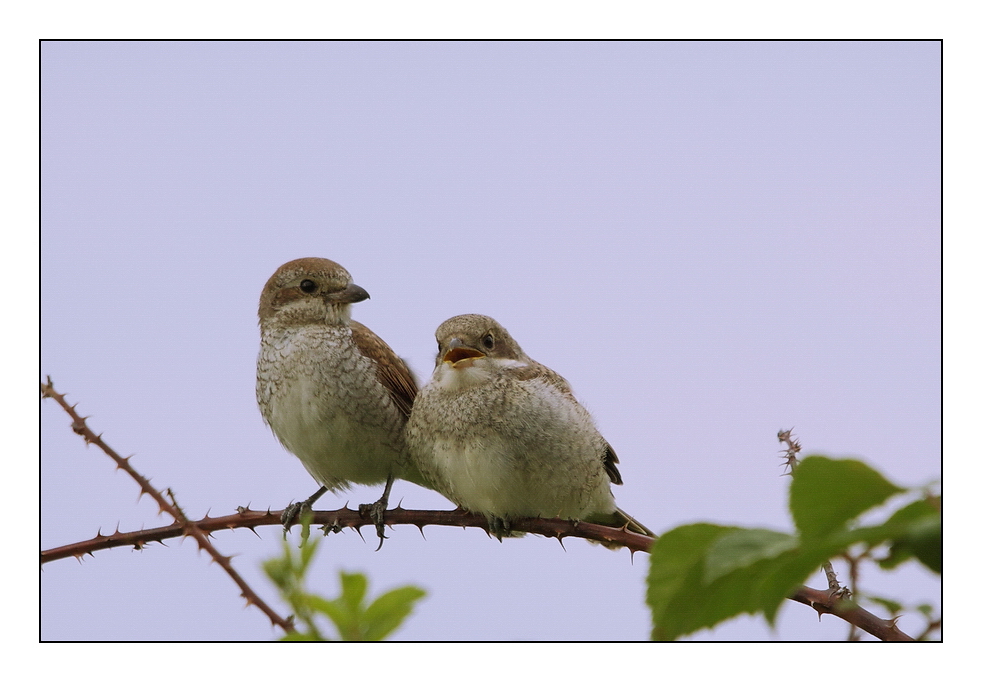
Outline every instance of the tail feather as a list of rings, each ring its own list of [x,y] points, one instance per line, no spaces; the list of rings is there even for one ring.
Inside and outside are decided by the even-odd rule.
[[[626,525],[627,530],[656,539],[658,537],[655,533],[639,522],[633,517],[618,507],[615,511],[616,516],[622,525]]]

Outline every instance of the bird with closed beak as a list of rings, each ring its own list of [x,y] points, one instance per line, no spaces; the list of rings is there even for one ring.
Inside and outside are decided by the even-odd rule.
[[[575,398],[568,382],[554,371],[530,358],[502,325],[488,316],[469,314],[449,318],[436,329],[438,348],[435,371],[416,399],[406,432],[411,459],[432,487],[466,510],[485,515],[497,539],[508,534],[511,519],[533,517],[573,519],[620,527],[654,537],[653,533],[617,507],[610,486],[622,483],[614,450],[598,431],[590,414]]]
[[[263,418],[286,449],[293,453],[322,488],[304,502],[288,507],[282,522],[288,527],[302,508],[309,508],[326,490],[342,491],[353,483],[370,485],[385,483],[382,499],[361,508],[372,515],[380,540],[384,538],[383,516],[394,477],[426,485],[408,457],[403,431],[417,392],[417,383],[404,361],[380,338],[367,327],[351,319],[351,305],[369,298],[368,292],[352,282],[351,274],[339,264],[323,258],[303,258],[283,264],[269,279],[262,292],[258,311],[261,334],[260,352],[258,357],[256,395]]]

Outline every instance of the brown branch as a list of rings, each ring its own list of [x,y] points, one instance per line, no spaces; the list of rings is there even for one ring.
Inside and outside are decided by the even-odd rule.
[[[595,524],[557,519],[516,519],[510,523],[513,530],[557,538],[561,541],[568,537],[577,537],[626,547],[632,551],[649,552],[654,539],[622,529]],[[129,532],[117,531],[110,535],[98,534],[92,539],[41,551],[41,564],[71,557],[79,559],[96,551],[126,546],[142,550],[148,543],[159,542],[184,535],[182,526],[176,522],[166,526]],[[461,510],[411,510],[396,508],[385,511],[386,525],[415,525],[421,530],[426,526],[477,527],[489,531],[486,517]],[[282,511],[262,511],[240,508],[237,513],[220,517],[204,517],[193,524],[207,534],[226,529],[247,528],[252,530],[261,526],[281,526]],[[363,526],[374,527],[374,521],[358,511],[346,507],[333,511],[312,511],[311,526],[322,526],[325,534],[351,528],[359,532]]]
[[[67,404],[64,394],[60,394],[55,391],[49,375],[46,383],[41,383],[41,394],[43,398],[51,398],[61,406],[71,418],[73,431],[82,437],[87,444],[92,443],[98,447],[114,461],[118,469],[122,469],[134,479],[140,487],[142,494],[147,494],[157,502],[160,511],[165,512],[175,519],[174,527],[178,530],[178,535],[189,535],[196,540],[200,548],[207,552],[215,562],[221,566],[241,590],[241,595],[247,603],[255,605],[269,618],[272,623],[287,632],[294,631],[292,620],[283,618],[264,602],[231,565],[231,559],[219,552],[209,540],[206,533],[199,525],[189,520],[177,505],[172,492],[168,490],[170,501],[144,477],[129,464],[130,457],[122,457],[111,448],[85,424],[87,417],[80,417],[72,405]]]
[[[912,642],[917,640],[902,632],[896,625],[896,619],[883,619],[857,605],[854,601],[842,597],[840,592],[830,589],[824,591],[802,586],[789,599],[814,607],[819,614],[830,613],[865,631],[883,641],[901,641]]]
[[[235,581],[247,602],[260,607],[275,624],[288,631],[294,629],[292,623],[272,611],[231,567],[230,559],[219,553],[206,537],[217,530],[241,528],[255,529],[260,526],[280,526],[282,511],[262,511],[240,508],[236,514],[190,521],[173,500],[169,501],[129,465],[129,459],[119,456],[88,428],[84,421],[64,399],[64,394],[55,393],[49,376],[48,384],[41,384],[42,396],[56,400],[73,419],[72,428],[88,442],[96,444],[139,483],[142,491],[155,499],[162,510],[174,517],[176,521],[168,526],[129,532],[117,531],[110,535],[97,534],[93,539],[41,551],[41,564],[74,556],[78,559],[99,550],[128,545],[141,550],[149,543],[190,534]],[[846,598],[848,591],[842,588],[822,590],[801,586],[789,599],[812,607],[821,615],[829,612],[884,641],[915,641],[896,627],[896,621],[879,618]],[[530,518],[511,520],[511,530],[556,538],[561,542],[568,537],[577,537],[628,548],[632,552],[650,552],[655,539],[620,528],[559,519]],[[487,517],[460,510],[409,510],[398,507],[385,512],[386,525],[416,525],[421,531],[426,525],[468,527],[477,527],[489,532]],[[345,507],[337,510],[313,512],[311,523],[322,526],[325,534],[351,528],[360,533],[361,526],[374,526],[373,519]],[[791,467],[800,448],[787,431],[779,433],[779,438],[788,444],[787,462]]]
[[[831,613],[850,623],[849,641],[858,640],[856,628],[861,629],[884,641],[916,641],[897,628],[895,619],[888,620],[880,618],[859,606],[854,600],[849,588],[840,584],[830,560],[822,564],[828,584],[828,590],[819,590],[802,586],[789,599],[811,606],[819,613],[819,617],[824,613]],[[800,441],[792,435],[793,428],[778,432],[777,439],[787,447],[782,453],[788,476],[793,476],[795,469],[799,462],[797,455],[801,450]],[[850,562],[852,583],[854,587],[858,584],[857,563],[846,557]]]
[[[789,599],[812,607],[821,615],[829,612],[881,639],[891,641],[914,641],[896,627],[896,622],[882,619],[843,597],[840,591],[822,590],[801,586]],[[652,538],[625,530],[589,523],[540,518],[512,520],[511,525],[513,530],[557,538],[576,537],[621,545],[633,551],[649,552],[654,542]],[[183,531],[178,523],[167,526],[132,532],[116,532],[111,535],[98,535],[90,540],[42,551],[40,560],[44,563],[74,556],[79,559],[95,551],[125,546],[141,549],[149,543],[181,536]],[[476,527],[488,531],[487,517],[460,510],[411,510],[397,508],[385,511],[386,525],[415,525],[421,530],[426,526]],[[220,517],[206,517],[194,523],[206,533],[227,529],[246,528],[253,530],[261,526],[280,527],[281,511],[240,509],[237,513]],[[374,525],[372,519],[346,507],[332,511],[314,511],[310,525],[322,526],[325,533],[340,532],[348,527],[360,532],[360,528]]]

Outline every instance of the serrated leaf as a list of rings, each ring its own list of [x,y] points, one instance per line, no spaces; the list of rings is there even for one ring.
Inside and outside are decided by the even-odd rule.
[[[772,624],[785,598],[794,592],[797,587],[825,562],[846,553],[852,545],[863,544],[871,547],[893,540],[905,528],[889,521],[881,525],[861,527],[849,530],[844,530],[821,537],[799,538],[799,547],[779,557],[770,576],[761,580],[760,599],[764,607],[764,615]]]
[[[903,489],[886,480],[881,474],[859,460],[843,459],[832,459],[820,456],[810,456],[803,459],[796,469],[790,488],[790,509],[797,528],[802,538],[822,536],[844,528],[847,523],[866,511],[881,504]]]
[[[646,601],[651,609],[653,625],[652,638],[658,640],[673,640],[681,636],[715,624],[719,622],[712,600],[706,597],[702,577],[707,550],[718,537],[739,529],[709,524],[692,524],[674,529],[664,534],[652,548],[649,567]]]
[[[788,534],[759,528],[755,529],[743,529],[722,535],[707,548],[703,578],[704,583],[710,583],[721,577],[738,569],[745,568],[762,560],[776,557],[796,547],[798,543],[796,538]]]
[[[366,641],[380,641],[401,625],[404,620],[412,611],[416,601],[425,596],[426,591],[412,586],[394,589],[382,595],[371,604],[365,611],[363,619],[366,627],[365,636]]]
[[[941,573],[942,549],[940,508],[940,498],[932,497],[928,499],[919,499],[895,512],[886,524],[898,527],[889,555],[879,562],[880,566],[887,569],[893,568],[911,558],[916,558],[927,568],[937,573]]]
[[[759,573],[757,584],[757,601],[769,625],[774,626],[778,612],[787,603],[786,599],[794,593],[800,585],[826,561],[835,555],[827,546],[802,543],[799,546],[758,567]]]
[[[891,554],[879,564],[885,568],[892,568],[900,563],[906,558],[913,557],[919,560],[925,567],[934,572],[940,574],[942,569],[942,543],[940,513],[932,517],[923,518],[913,522],[909,525],[905,534],[897,539],[891,547]]]

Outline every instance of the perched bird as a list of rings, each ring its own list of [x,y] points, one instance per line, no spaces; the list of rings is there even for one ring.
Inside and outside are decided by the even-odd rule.
[[[364,289],[353,283],[349,271],[329,259],[303,258],[283,264],[267,282],[261,294],[258,313],[262,341],[257,363],[257,399],[263,418],[286,449],[298,457],[312,477],[324,486],[304,503],[290,505],[282,520],[287,528],[304,505],[308,508],[327,490],[341,491],[353,484],[386,484],[382,498],[372,505],[363,505],[361,510],[372,514],[380,539],[384,539],[383,515],[394,477],[425,484],[422,478],[409,461],[403,431],[417,392],[416,380],[402,359],[376,334],[350,317],[350,305],[370,297]]]
[[[411,458],[433,487],[466,510],[486,515],[498,540],[509,531],[509,520],[524,517],[557,517],[620,526],[651,536],[655,535],[616,507],[610,484],[622,484],[614,451],[598,431],[588,411],[578,403],[566,379],[526,355],[507,330],[490,317],[470,314],[453,317],[440,325],[436,332],[438,350],[433,378],[418,394],[406,431]]]

